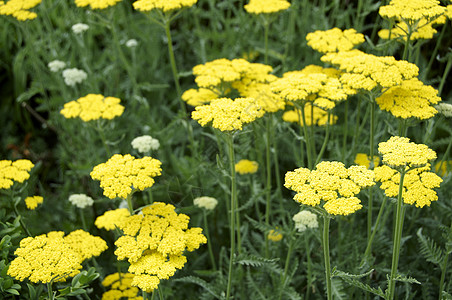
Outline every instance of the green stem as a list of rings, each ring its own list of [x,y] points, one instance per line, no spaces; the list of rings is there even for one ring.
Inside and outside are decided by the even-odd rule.
[[[358,0],[358,4],[357,7],[355,23],[354,27],[358,33],[361,29],[361,13],[363,5],[363,0]]]
[[[286,37],[285,42],[283,62],[283,72],[285,72],[287,68],[287,59],[289,55],[289,50],[294,38],[295,25],[296,11],[298,7],[298,1],[296,0],[292,0],[291,3],[289,21],[286,33]]]
[[[443,299],[442,298],[442,294],[444,286],[445,277],[446,273],[448,270],[447,268],[448,258],[450,251],[450,246],[446,245],[446,250],[444,259],[442,264],[440,267],[442,271],[441,276],[439,288],[439,300]],[[451,235],[452,231],[452,221],[451,224],[451,228],[450,226],[449,236]]]
[[[271,119],[267,117],[266,122],[266,175],[267,173],[266,182],[266,203],[265,220],[265,224],[268,226],[270,222],[271,200],[271,159],[270,146],[271,148],[270,141],[270,127]],[[269,246],[268,235],[266,235],[265,248],[265,256],[269,258]]]
[[[161,288],[158,288],[159,298],[160,300],[164,300],[163,292],[162,292]]]
[[[387,300],[391,300],[394,299],[395,287],[395,279],[397,274],[397,270],[400,252],[401,239],[402,235],[403,219],[403,185],[405,173],[405,170],[400,172],[400,179],[398,196],[397,201],[396,222],[394,232],[394,236],[392,262],[391,272],[387,294],[388,296]]]
[[[303,126],[303,131],[305,139],[307,156],[308,160],[308,168],[311,169],[313,168],[312,161],[311,142],[310,137],[308,133],[307,126],[304,109],[304,104],[302,104],[301,107],[296,107],[301,111]]]
[[[80,211],[80,215],[82,223],[82,226],[85,231],[88,231],[88,228],[87,227],[85,218],[83,209],[81,207]]]
[[[128,208],[130,215],[133,215],[134,211],[133,210],[132,198],[131,200],[132,193],[128,195],[126,199],[128,207]]]
[[[14,212],[15,212],[17,218],[19,218],[19,222],[24,232],[30,237],[32,236],[29,231],[22,219],[22,217],[19,212],[17,208],[16,204],[13,203]]]
[[[97,126],[93,128],[98,132],[102,142],[106,151],[106,153],[108,157],[111,157],[111,152],[109,147],[107,143],[106,137],[102,126],[97,123]]]
[[[371,103],[371,107],[370,134],[370,163],[369,165],[370,169],[374,169],[374,142],[375,120],[375,102],[371,95],[370,99]],[[372,220],[373,204],[373,191],[372,186],[369,191],[368,209],[367,220],[367,232],[368,242],[369,242],[371,235]]]
[[[325,213],[323,216],[324,221],[323,232],[322,240],[323,244],[324,259],[325,267],[325,276],[326,282],[327,298],[328,300],[332,300],[332,295],[331,274],[330,262],[329,245],[329,228],[330,220],[329,216]]]
[[[228,133],[228,143],[229,155],[231,178],[231,203],[230,208],[231,206],[230,217],[230,245],[231,243],[230,252],[230,257],[228,275],[228,282],[227,286],[226,299],[230,299],[232,283],[233,271],[233,262],[235,254],[235,211],[236,203],[235,205],[236,197],[236,182],[235,161],[233,143],[233,138],[232,133]]]
[[[444,24],[435,46],[435,47],[432,53],[428,64],[424,72],[425,72],[425,77],[427,77],[430,71],[434,61],[436,58],[440,45],[442,45],[442,39],[446,31],[446,28],[449,28],[448,20],[447,19],[445,24]]]
[[[405,43],[402,59],[404,60],[408,60],[406,59],[411,57],[411,52],[410,50],[409,52],[410,40],[412,34],[412,30],[410,25],[407,24],[407,30],[408,28],[407,37]],[[410,54],[407,53],[409,53],[410,51]]]
[[[328,121],[326,125],[326,131],[324,140],[320,151],[317,157],[315,164],[316,165],[318,164],[326,148],[327,143],[328,143],[330,131],[330,119],[331,113],[332,112],[328,111]]]
[[[380,221],[383,214],[384,208],[386,204],[387,200],[387,197],[384,197],[383,201],[380,207],[380,208],[375,225],[374,226],[372,233],[369,239],[368,240],[367,246],[364,255],[364,259],[366,259],[368,258],[371,252],[372,247],[372,243],[373,241],[379,226]]]
[[[207,215],[205,209],[203,209],[204,228],[206,234],[209,254],[213,270],[216,271],[216,265],[214,256],[212,248],[212,242],[210,237],[208,224],[207,219]]]
[[[264,45],[265,49],[264,58],[264,64],[268,64],[268,38],[269,32],[270,22],[268,18],[265,18],[264,29]]]
[[[282,276],[281,277],[281,286],[279,296],[279,298],[277,299],[281,300],[282,299],[282,295],[286,285],[286,279],[289,267],[291,256],[293,251],[294,241],[295,238],[293,236],[294,231],[293,229],[291,233],[289,236],[289,246],[285,263],[284,272]]]
[[[345,154],[347,146],[348,128],[348,115],[349,101],[346,101],[345,103],[344,122],[343,136],[342,153],[342,162],[345,163],[346,163],[346,156]]]
[[[54,296],[52,289],[52,281],[51,281],[46,284],[47,286],[48,295],[48,299],[51,300],[55,299]]]
[[[308,300],[310,295],[311,288],[312,282],[312,263],[311,259],[310,250],[311,248],[309,242],[308,235],[305,231],[304,237],[305,243],[305,247],[307,259],[307,287],[305,297],[304,299]]]
[[[452,66],[452,55],[450,56],[449,56],[445,69],[445,70],[438,89],[438,95],[441,96],[443,88],[447,78],[447,76]]]

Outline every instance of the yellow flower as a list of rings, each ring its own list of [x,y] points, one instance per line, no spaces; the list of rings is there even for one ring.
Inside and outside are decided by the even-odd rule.
[[[359,33],[354,29],[347,29],[343,31],[338,28],[334,28],[326,31],[319,30],[307,34],[306,38],[308,46],[319,52],[324,53],[352,50],[356,46],[364,43],[365,39],[363,34]]]
[[[32,196],[34,197],[29,197],[25,198],[25,203],[28,209],[32,210],[36,209],[36,208],[38,205],[43,203],[43,197],[39,196]]]
[[[75,4],[79,7],[83,7],[90,6],[91,9],[105,9],[111,6],[113,6],[122,0],[75,0]]]
[[[389,5],[381,6],[379,9],[379,14],[383,17],[390,19],[394,19],[398,21],[402,21],[410,23],[408,24],[413,24],[421,20],[426,19],[430,22],[445,13],[446,9],[445,7],[441,6],[439,0],[391,0]]]
[[[323,126],[327,124],[328,120],[328,112],[316,106],[314,106],[309,102],[304,105],[304,109],[306,125],[309,126],[315,125],[319,126]],[[301,112],[297,109],[284,112],[282,119],[286,122],[293,122],[297,123],[301,126],[303,126],[303,121],[301,117]],[[330,125],[335,124],[338,118],[336,115],[330,115],[330,121],[329,119]]]
[[[134,275],[130,273],[114,273],[104,277],[106,278],[102,281],[102,285],[106,287],[111,287],[111,289],[102,294],[102,300],[119,300],[125,298],[132,300],[139,300],[143,298],[139,295],[138,297],[139,289],[131,285]]]
[[[404,203],[414,205],[417,207],[430,206],[432,201],[437,201],[438,197],[436,193],[433,189],[439,187],[442,180],[438,175],[430,171],[430,164],[426,164],[424,167],[416,168],[407,171],[404,176],[402,195]],[[381,182],[380,188],[385,191],[385,195],[389,197],[397,197],[399,192],[400,179],[400,175],[398,171],[388,166],[385,165],[380,167],[375,168],[376,181]]]
[[[17,20],[22,21],[34,19],[37,17],[37,14],[28,10],[40,4],[42,0],[10,0],[5,3],[4,1],[0,1],[0,15],[10,15],[17,19]]]
[[[134,189],[141,191],[153,185],[155,180],[152,178],[161,175],[161,162],[158,160],[151,157],[144,157],[140,159],[137,159],[129,154],[125,155],[115,154],[105,163],[97,165],[90,174],[92,179],[96,180],[100,180],[100,185],[104,190],[104,195],[111,199],[118,197],[125,199],[132,191]]]
[[[278,242],[282,240],[283,236],[281,233],[276,230],[271,229],[268,234],[267,236],[268,240],[275,242]]]
[[[388,111],[396,117],[405,119],[410,118],[417,118],[423,120],[433,117],[438,111],[432,105],[436,104],[442,100],[438,95],[438,91],[430,86],[424,85],[421,81],[416,78],[411,78],[413,79],[403,81],[400,85],[390,88],[381,95],[380,97],[376,98],[376,102],[380,107],[380,109]]]
[[[120,229],[124,232],[124,236],[120,237],[115,243],[117,247],[115,253],[119,260],[128,259],[130,265],[129,272],[137,275],[133,278],[132,285],[137,286],[144,291],[151,292],[157,288],[161,279],[167,279],[175,274],[177,269],[182,269],[186,261],[186,257],[182,254],[185,250],[192,251],[198,248],[202,244],[206,243],[207,239],[202,233],[202,228],[188,228],[189,216],[182,214],[178,214],[174,211],[175,207],[169,204],[156,202],[142,209],[142,215],[136,215],[127,217],[126,221],[119,224]]]
[[[242,130],[243,125],[251,122],[258,118],[262,117],[264,115],[264,111],[256,103],[254,99],[250,98],[238,98],[234,100],[227,98],[220,98],[212,101],[209,105],[197,106],[192,113],[192,118],[203,126],[205,126],[211,122],[213,127],[223,131]]]
[[[341,51],[337,53],[328,53],[321,57],[322,61],[335,65],[344,72],[340,78],[340,82],[354,89],[361,89],[371,91],[376,88],[388,88],[402,84],[403,81],[417,76],[419,70],[417,66],[406,61],[398,61],[392,56],[381,57],[365,53],[355,49],[350,51]]]
[[[142,11],[150,11],[154,9],[159,9],[164,12],[170,12],[179,9],[190,7],[197,3],[197,0],[139,0],[133,3],[133,7],[137,10]]]
[[[403,22],[399,22],[394,25],[395,27],[390,30],[388,29],[383,29],[378,32],[379,37],[383,39],[387,39],[398,40],[402,42],[405,42],[407,38],[407,34],[409,30],[407,24]],[[418,24],[414,31],[411,27],[412,34],[411,32],[410,39],[411,41],[419,39],[432,39],[434,35],[438,31],[431,26],[435,24],[441,24],[437,22],[433,22],[427,23],[426,19],[422,19]],[[445,18],[438,18],[437,21],[445,21]]]
[[[357,153],[355,157],[354,163],[358,165],[365,166],[368,170],[370,167],[370,158],[367,154],[363,153]],[[380,160],[378,156],[374,156],[373,161],[373,163],[374,167],[379,165],[379,162]]]
[[[242,175],[245,174],[252,174],[257,172],[258,168],[258,164],[256,161],[252,161],[244,159],[243,159],[236,163],[235,166],[235,171],[240,174]]]
[[[412,142],[408,138],[393,136],[386,142],[379,143],[378,151],[382,156],[382,162],[392,168],[405,170],[405,167],[414,168],[423,167],[436,158],[436,153],[423,144],[416,144]]]
[[[52,281],[65,281],[68,277],[72,277],[79,273],[84,260],[98,255],[106,249],[106,243],[101,238],[92,236],[88,233],[81,230],[78,230],[64,237],[64,232],[59,232],[55,231],[35,237],[29,237],[25,238],[20,241],[20,246],[15,252],[16,258],[12,261],[7,274],[23,282],[27,277],[31,282],[36,283],[40,282],[45,283]]]
[[[362,208],[359,198],[354,197],[364,188],[369,187],[375,184],[373,171],[367,169],[363,166],[352,166],[347,169],[342,162],[331,162],[323,161],[316,166],[315,170],[310,170],[306,168],[301,168],[286,173],[284,186],[296,192],[294,200],[304,205],[317,206],[323,202],[323,207],[327,213],[335,215],[348,215]]]
[[[121,100],[119,98],[111,97],[105,97],[99,94],[88,94],[87,96],[79,98],[78,100],[68,102],[60,112],[65,118],[74,118],[78,117],[86,122],[93,120],[106,119],[110,120],[118,116],[122,115],[125,107],[119,104]]]
[[[250,0],[249,3],[244,6],[244,8],[248,13],[257,14],[266,14],[275,13],[284,10],[288,9],[290,7],[290,3],[288,1],[282,0]]]
[[[450,160],[448,161],[444,161],[442,162],[440,161],[435,164],[435,170],[439,175],[443,177],[446,175],[450,174],[450,173],[452,169],[452,161]]]
[[[192,106],[196,106],[203,105],[209,103],[213,100],[218,98],[218,94],[217,94],[213,91],[209,89],[204,88],[201,88],[197,89],[190,89],[184,92],[181,97],[183,101]]]
[[[22,160],[17,160],[13,162],[9,160],[0,160],[0,189],[9,189],[15,182],[22,183],[30,177],[29,171],[35,166],[31,161],[24,159],[20,159]]]
[[[114,210],[110,210],[106,212],[101,216],[97,217],[97,218],[94,223],[96,227],[100,229],[104,228],[106,230],[113,230],[118,227],[119,229],[119,224],[120,224],[125,221],[130,214],[129,210],[126,208],[122,208]]]

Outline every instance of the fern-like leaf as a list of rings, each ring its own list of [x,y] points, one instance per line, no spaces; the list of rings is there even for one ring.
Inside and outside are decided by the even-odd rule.
[[[418,239],[421,245],[420,250],[421,254],[425,257],[426,260],[431,262],[437,265],[441,264],[444,258],[444,255],[442,249],[438,246],[436,244],[433,240],[429,238],[424,236],[422,233],[422,228],[420,228],[417,232]]]
[[[188,277],[177,278],[179,279],[175,279],[172,281],[177,281],[189,283],[193,283],[198,285],[205,289],[208,292],[218,299],[219,298],[221,298],[217,293],[215,290],[215,287],[204,280],[198,277],[192,276],[186,276]]]
[[[377,295],[383,298],[385,297],[384,293],[379,286],[378,289],[373,288],[370,286],[361,282],[357,279],[370,275],[373,271],[373,269],[365,273],[354,275],[356,274],[351,274],[341,271],[335,269],[337,268],[333,268],[332,277],[338,277],[340,278],[349,284],[359,288],[364,291]]]

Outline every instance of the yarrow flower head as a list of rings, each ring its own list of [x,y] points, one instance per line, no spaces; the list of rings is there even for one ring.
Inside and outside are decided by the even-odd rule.
[[[118,208],[120,209],[106,211],[103,215],[99,216],[95,221],[95,226],[100,229],[104,229],[110,231],[116,229],[114,228],[119,228],[120,224],[121,224],[126,221],[128,216],[130,216],[130,211],[126,208]]]
[[[99,94],[89,94],[85,96],[73,101],[71,101],[65,104],[63,109],[60,112],[64,117],[69,118],[79,118],[86,122],[94,120],[102,119],[106,119],[110,120],[118,116],[122,115],[124,108],[120,103],[121,99],[114,97],[105,97]]]
[[[322,30],[318,30],[307,34],[306,38],[308,46],[317,51],[322,53],[326,53],[342,51],[347,51],[352,49],[356,46],[364,43],[365,39],[363,34],[359,33],[354,29],[347,29],[343,31],[338,28],[334,28],[329,30],[324,31]]]
[[[76,24],[75,24],[71,27],[72,31],[76,34],[80,34],[88,30],[89,28],[90,27],[86,24],[82,23],[78,23]]]
[[[127,217],[127,220],[119,225],[124,234],[114,244],[118,247],[115,252],[119,261],[127,259],[130,264],[129,272],[135,274],[131,284],[138,287],[144,291],[150,292],[157,288],[161,279],[168,279],[173,276],[177,269],[182,269],[187,260],[183,253],[186,250],[191,252],[198,248],[201,244],[205,244],[208,240],[202,233],[202,228],[188,228],[189,216],[182,214],[178,214],[174,211],[175,207],[169,204],[156,202],[151,205],[143,208],[141,215],[135,215]]]
[[[68,199],[71,204],[79,208],[83,209],[83,208],[92,206],[94,202],[94,200],[90,197],[84,194],[71,194]]]
[[[298,232],[303,232],[308,228],[315,229],[313,228],[318,228],[318,226],[317,215],[306,210],[303,210],[293,216],[292,220],[293,220],[295,224],[295,228],[296,228]]]
[[[436,153],[427,146],[423,144],[417,144],[410,142],[409,138],[394,136],[392,136],[388,141],[379,143],[378,150],[382,157],[382,162],[392,168],[404,171],[406,167],[412,169],[426,166],[432,160],[436,159]]]
[[[48,66],[51,72],[57,72],[65,68],[66,64],[65,62],[57,60],[55,60],[48,63]]]
[[[268,232],[267,236],[268,240],[275,242],[278,242],[282,240],[283,236],[283,234],[276,229],[272,229]]]
[[[294,200],[302,204],[315,207],[320,205],[323,201],[323,207],[327,213],[334,215],[348,215],[362,208],[361,202],[356,196],[362,189],[375,185],[373,171],[367,169],[363,166],[353,166],[346,168],[343,163],[323,161],[316,166],[312,171],[306,168],[301,168],[286,173],[284,186],[296,192]]]
[[[43,199],[44,200],[42,196],[31,196],[33,197],[28,197],[24,199],[27,208],[30,210],[32,210],[36,209],[38,205],[43,203]]]
[[[370,156],[364,153],[357,153],[355,157],[354,163],[361,166],[365,166],[368,170],[370,167]],[[379,157],[378,156],[374,156],[373,161],[373,166],[378,166],[380,161]]]
[[[192,118],[205,127],[209,123],[211,123],[213,127],[223,131],[227,131],[242,130],[244,124],[247,124],[264,115],[264,111],[256,103],[254,99],[250,98],[238,98],[234,100],[227,98],[214,99],[209,105],[197,106],[192,113]]]
[[[143,135],[145,136],[136,137],[136,138],[132,140],[131,144],[133,148],[137,150],[138,152],[143,153],[149,152],[151,150],[157,150],[160,146],[160,144],[158,140],[153,138],[152,137],[148,135]]]
[[[135,39],[131,39],[127,40],[125,44],[127,46],[125,47],[131,48],[135,48],[138,44],[137,40]]]
[[[69,69],[65,69],[62,73],[63,79],[64,77],[64,82],[69,86],[74,86],[78,83],[80,83],[84,81],[87,77],[87,73],[85,71],[77,69],[78,68],[73,68]]]
[[[437,104],[441,99],[438,95],[438,91],[430,86],[424,85],[421,81],[416,78],[414,78],[403,81],[400,85],[390,88],[379,97],[376,98],[376,102],[380,107],[380,109],[388,111],[396,117],[404,119],[411,118],[415,118],[423,120],[431,118],[438,112],[433,105]]]
[[[197,3],[197,0],[139,0],[133,3],[133,7],[137,10],[146,12],[151,10],[158,9],[164,12],[171,12],[180,9],[190,7]]]
[[[81,7],[85,7],[90,6],[91,9],[105,9],[111,6],[113,6],[122,0],[75,0],[75,2],[76,6]]]
[[[255,14],[266,14],[275,13],[284,10],[288,9],[290,7],[290,3],[288,1],[282,0],[250,0],[249,3],[244,6],[244,8],[248,13]]]
[[[53,281],[65,281],[68,277],[72,277],[79,273],[82,266],[83,261],[92,257],[100,255],[107,247],[106,242],[99,237],[93,236],[82,230],[77,230],[64,237],[64,232],[54,231],[35,237],[28,237],[21,240],[20,246],[15,252],[16,258],[12,261],[7,274],[18,280],[23,281],[27,279],[34,283],[47,283]]]
[[[198,197],[193,200],[194,204],[195,205],[201,208],[203,208],[207,210],[212,210],[217,206],[218,202],[218,200],[212,197],[204,196],[200,197]]]
[[[34,19],[38,16],[36,13],[29,11],[29,9],[33,8],[39,4],[40,4],[42,0],[10,0],[5,3],[4,1],[0,1],[0,15],[8,15],[12,16],[18,20],[22,21]]]
[[[436,105],[435,104],[435,109],[442,115],[447,118],[452,118],[452,104],[448,103],[440,103]]]
[[[102,295],[102,300],[117,300],[121,299],[126,298],[130,300],[140,300],[143,298],[140,296],[138,296],[139,290],[138,288],[131,285],[134,275],[130,273],[116,273],[106,276],[102,283],[103,287],[109,287],[111,288]]]
[[[240,174],[242,175],[247,174],[252,174],[257,172],[259,166],[257,162],[244,159],[243,159],[236,163],[235,166],[235,171]]]
[[[304,111],[306,126],[325,126],[328,122],[331,126],[331,124],[335,124],[338,118],[336,115],[330,114],[328,121],[328,112],[318,107],[313,105],[308,101],[304,106]],[[302,113],[298,108],[293,110],[285,111],[282,117],[283,121],[288,122],[292,122],[297,123],[301,126],[305,126],[302,119]]]
[[[152,186],[155,183],[153,177],[160,176],[161,174],[161,162],[158,160],[151,157],[144,157],[140,159],[137,159],[129,154],[125,155],[115,154],[105,163],[97,165],[90,174],[92,179],[96,180],[100,180],[100,187],[104,189],[104,195],[111,199],[118,197],[125,199],[135,189],[141,191]]]
[[[9,189],[15,182],[22,183],[30,177],[29,171],[35,166],[31,161],[24,159],[14,161],[6,160],[0,160],[0,189]]]
[[[408,80],[417,76],[419,71],[418,67],[414,64],[402,60],[398,61],[392,56],[381,57],[370,54],[355,49],[348,51],[341,51],[337,53],[328,53],[321,57],[321,60],[335,65],[344,72],[340,77],[340,82],[354,89],[370,91],[377,89],[389,88],[401,84],[404,80]]]
[[[440,1],[436,0],[391,0],[389,5],[381,6],[379,9],[379,13],[383,18],[393,19],[397,21],[403,21],[408,23],[413,24],[421,20],[425,19],[429,22],[437,18],[445,13],[446,7],[440,6]]]

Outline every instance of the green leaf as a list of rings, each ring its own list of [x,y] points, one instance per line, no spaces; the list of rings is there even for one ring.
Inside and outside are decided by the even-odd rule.
[[[16,289],[8,289],[5,291],[11,294],[17,295],[21,295],[20,294]]]
[[[29,292],[30,299],[36,299],[36,291],[34,287],[30,284],[27,283],[27,285]]]
[[[212,285],[205,281],[197,277],[192,276],[189,276],[181,278],[172,280],[174,281],[178,281],[182,282],[193,283],[198,285],[204,288],[204,289],[215,297],[218,298],[222,298],[214,291],[214,287]]]
[[[374,294],[379,296],[383,298],[385,297],[383,292],[379,286],[378,289],[373,288],[370,286],[361,282],[358,279],[369,275],[374,270],[371,270],[363,274],[359,274],[357,275],[351,274],[337,270],[333,267],[332,276],[333,277],[338,277],[342,279],[349,284],[359,288],[363,290]]]
[[[406,282],[411,284],[415,283],[416,284],[422,284],[417,280],[415,278],[402,276],[398,275],[398,276],[394,278],[394,280],[402,282]]]
[[[442,249],[436,245],[436,243],[431,239],[422,235],[422,226],[417,232],[418,239],[421,245],[420,249],[420,253],[424,256],[426,260],[431,262],[437,265],[440,265],[444,258],[444,255]]]
[[[337,278],[332,278],[331,280],[331,284],[333,299],[343,300],[348,299],[343,286],[342,281],[341,281]]]

